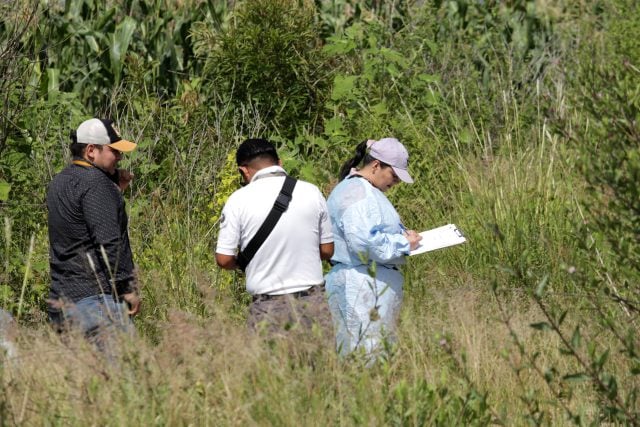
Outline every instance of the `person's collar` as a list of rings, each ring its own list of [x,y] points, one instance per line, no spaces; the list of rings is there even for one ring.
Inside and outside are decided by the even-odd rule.
[[[351,168],[349,173],[346,178],[351,178],[355,176],[359,176],[362,177],[362,175],[359,170],[355,168]]]
[[[87,167],[95,167],[95,165],[88,161],[81,158],[74,158],[72,161],[73,164],[78,166]]]
[[[108,172],[97,166],[89,160],[85,158],[81,157],[74,157],[72,160],[72,164],[78,166],[90,168],[95,168],[99,170],[109,177],[114,183],[119,184],[119,171],[117,168],[114,174],[109,174]]]
[[[286,171],[282,167],[277,165],[272,165],[274,166],[269,166],[261,169],[255,173],[250,182],[251,183],[259,179],[274,176],[282,176],[287,175]]]
[[[357,178],[361,178],[373,187],[376,188],[373,184],[368,177],[364,176],[360,171],[354,168],[353,167],[350,171],[349,175],[346,176],[345,179]]]

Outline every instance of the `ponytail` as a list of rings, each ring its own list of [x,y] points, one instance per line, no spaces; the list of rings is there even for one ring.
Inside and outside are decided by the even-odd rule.
[[[367,148],[367,144],[368,140],[364,140],[357,146],[355,151],[356,155],[343,164],[340,170],[339,177],[341,181],[350,173],[351,169],[355,167],[362,162],[366,155]]]

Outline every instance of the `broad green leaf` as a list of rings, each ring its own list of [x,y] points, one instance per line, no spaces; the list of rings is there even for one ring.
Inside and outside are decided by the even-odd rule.
[[[429,90],[425,92],[425,96],[427,104],[431,106],[435,106],[439,104],[440,102],[440,97],[438,93],[431,90]]]
[[[376,116],[378,117],[384,115],[388,113],[388,109],[386,104],[383,100],[382,102],[376,104],[371,107],[370,106],[370,111]]]
[[[321,137],[316,137],[311,140],[313,143],[313,144],[322,149],[326,149],[328,146],[328,141]]]
[[[137,24],[135,20],[131,17],[127,17],[116,27],[116,31],[111,36],[111,43],[109,51],[111,62],[111,69],[114,76],[114,82],[116,85],[120,82],[123,65],[123,61],[127,51]]]
[[[356,44],[352,40],[348,40],[340,39],[328,44],[323,47],[323,52],[330,56],[335,55],[343,55],[348,53],[352,51],[356,48]]]
[[[337,117],[333,117],[325,121],[325,126],[324,131],[325,135],[344,135],[343,126],[343,122],[341,118]]]
[[[440,79],[441,78],[437,75],[427,74],[422,73],[417,76],[418,79],[428,83],[439,83]]]
[[[9,193],[11,189],[11,185],[7,182],[3,180],[0,180],[0,201],[7,201],[9,196]]]
[[[393,77],[394,77],[398,76],[401,72],[398,68],[396,64],[392,63],[388,65],[387,65],[386,69],[388,74]]]
[[[300,169],[300,176],[305,180],[313,183],[317,182],[316,176],[317,172],[317,168],[313,165],[309,163],[305,163]]]
[[[345,31],[345,36],[351,39],[355,39],[357,40],[362,38],[363,34],[363,24],[359,22],[358,22],[348,27]]]
[[[406,59],[402,54],[397,51],[387,48],[381,48],[380,53],[383,58],[400,66],[403,68],[406,68],[408,63]]]
[[[352,93],[355,87],[355,83],[357,79],[357,76],[345,76],[337,75],[334,79],[334,83],[332,92],[331,97],[333,100],[350,99],[352,98]]]

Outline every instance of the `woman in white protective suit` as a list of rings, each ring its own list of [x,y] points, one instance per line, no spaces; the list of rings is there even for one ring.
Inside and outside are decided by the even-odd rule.
[[[357,146],[355,156],[344,164],[340,172],[341,181],[331,193],[328,199],[328,206],[334,234],[335,251],[331,260],[332,268],[325,278],[328,297],[336,332],[336,343],[339,352],[344,355],[362,347],[368,356],[375,357],[384,339],[393,340],[395,328],[403,296],[403,277],[398,267],[411,250],[416,248],[421,237],[414,231],[405,229],[396,210],[383,193],[401,181],[408,183],[414,182],[407,171],[408,161],[408,151],[396,138],[385,138],[378,141],[370,140],[364,141]]]

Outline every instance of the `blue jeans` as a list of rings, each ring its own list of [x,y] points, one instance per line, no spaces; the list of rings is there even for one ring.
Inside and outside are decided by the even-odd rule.
[[[80,332],[91,342],[95,344],[100,352],[108,356],[114,355],[117,335],[122,333],[133,334],[135,330],[132,321],[127,313],[126,303],[117,301],[110,295],[101,294],[85,298],[73,304],[66,304],[59,315],[50,312],[50,317],[55,326],[62,330],[75,330]]]

